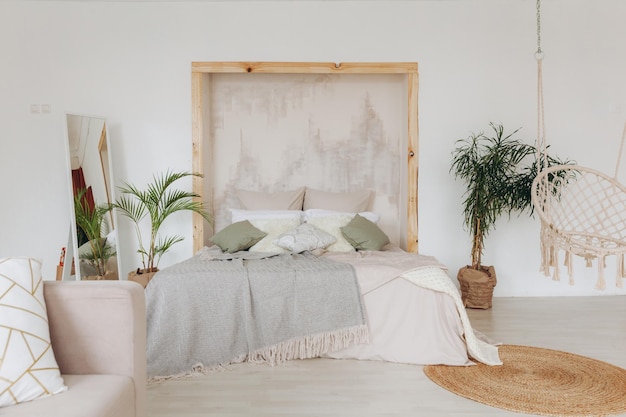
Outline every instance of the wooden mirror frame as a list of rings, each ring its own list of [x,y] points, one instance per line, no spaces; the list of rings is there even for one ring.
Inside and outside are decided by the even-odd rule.
[[[210,126],[208,126],[210,106],[210,74],[237,73],[298,74],[380,74],[385,75],[398,74],[407,76],[407,149],[408,178],[407,185],[407,251],[418,252],[418,142],[418,63],[324,63],[302,62],[192,62],[191,72],[192,90],[192,171],[204,173],[204,159],[210,147],[204,145],[210,142]],[[204,247],[205,223],[201,216],[193,214],[193,248],[194,253]],[[211,202],[213,196],[204,194],[203,178],[194,177],[192,190]]]

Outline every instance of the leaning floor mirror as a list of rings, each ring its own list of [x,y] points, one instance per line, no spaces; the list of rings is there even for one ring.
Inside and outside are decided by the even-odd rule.
[[[63,280],[112,280],[119,279],[119,269],[115,211],[110,209],[114,199],[109,136],[105,118],[78,114],[66,113],[66,126],[68,174],[71,213],[70,232],[63,272]]]

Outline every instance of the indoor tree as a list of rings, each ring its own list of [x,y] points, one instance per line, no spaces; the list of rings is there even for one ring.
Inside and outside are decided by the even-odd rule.
[[[538,160],[536,147],[522,142],[514,137],[518,129],[509,134],[505,134],[502,124],[489,123],[494,135],[489,136],[481,132],[457,141],[457,146],[454,150],[451,171],[455,178],[463,180],[467,187],[464,196],[463,205],[464,225],[468,228],[472,238],[471,257],[471,266],[463,268],[459,272],[459,281],[468,268],[478,272],[469,273],[481,281],[490,282],[495,286],[495,268],[481,265],[485,237],[494,229],[497,219],[503,214],[521,213],[527,211],[532,214],[531,185],[540,168]],[[565,164],[572,163],[547,156],[547,165]],[[491,302],[489,297],[489,307]]]
[[[161,236],[159,232],[163,224],[172,214],[182,211],[191,211],[200,215],[207,221],[211,223],[211,215],[206,211],[198,193],[170,188],[175,182],[189,176],[201,176],[200,174],[188,172],[167,172],[153,175],[153,181],[147,185],[145,189],[141,189],[127,182],[119,188],[121,195],[114,204],[115,208],[134,223],[134,227],[138,243],[138,252],[141,256],[142,268],[138,268],[137,274],[157,272],[160,258],[175,244],[183,240],[183,236],[177,235]],[[147,223],[149,233],[145,238],[142,232],[143,223]]]

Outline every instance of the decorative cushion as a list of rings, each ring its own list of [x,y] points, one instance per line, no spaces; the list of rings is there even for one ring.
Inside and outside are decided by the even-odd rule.
[[[231,253],[248,249],[264,238],[267,234],[257,228],[248,221],[244,220],[239,222],[234,223],[226,227],[210,238],[210,241],[220,247],[224,252]]]
[[[347,241],[341,232],[340,228],[348,224],[355,215],[348,213],[341,213],[339,214],[332,214],[321,216],[312,217],[307,219],[307,224],[311,224],[328,233],[336,239],[336,242],[325,248],[330,252],[349,252],[355,250],[353,246]]]
[[[350,244],[357,250],[373,250],[377,251],[382,249],[386,245],[390,243],[388,236],[374,223],[367,219],[357,214],[346,226],[340,228],[343,235]]]
[[[237,194],[243,207],[248,210],[302,210],[305,191],[305,187],[300,188],[292,191],[275,192],[271,193],[243,190],[237,190]]]
[[[318,249],[323,249],[336,242],[336,238],[330,234],[309,223],[300,224],[296,229],[291,230],[280,235],[273,243],[279,246],[296,253]]]
[[[287,251],[273,242],[278,238],[278,236],[301,225],[301,220],[299,216],[298,217],[275,219],[253,219],[249,221],[259,229],[267,233],[267,235],[248,250],[258,252],[280,253],[287,252]]]
[[[368,210],[372,196],[372,191],[368,190],[338,193],[334,192],[328,192],[307,188],[305,194],[303,208],[304,210],[313,209],[319,209],[332,210],[346,212],[362,212]]]
[[[43,291],[43,280],[41,272],[41,261],[24,257],[0,259],[0,407],[7,406],[53,395],[67,390],[55,359],[50,339],[47,313]]]

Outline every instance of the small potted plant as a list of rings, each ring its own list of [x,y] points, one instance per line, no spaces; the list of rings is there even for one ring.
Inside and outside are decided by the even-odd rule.
[[[107,263],[109,259],[116,255],[114,248],[107,244],[106,237],[108,230],[107,216],[112,208],[107,204],[94,205],[94,207],[90,206],[85,197],[87,190],[82,188],[74,198],[74,204],[76,223],[79,235],[82,235],[86,249],[79,253],[79,259],[86,262],[89,267],[84,270],[81,267],[81,279],[95,279],[97,280],[110,278],[106,275],[113,275],[107,269]],[[85,272],[87,270],[92,271],[91,275]]]
[[[164,236],[159,235],[160,228],[170,215],[180,211],[191,211],[201,215],[206,221],[211,222],[210,214],[206,211],[203,203],[197,199],[201,197],[195,193],[171,188],[172,184],[183,178],[191,176],[201,176],[200,174],[187,172],[168,172],[153,176],[153,182],[149,184],[142,190],[133,185],[126,183],[119,189],[122,194],[113,205],[122,214],[127,217],[133,222],[138,242],[138,252],[141,256],[142,266],[129,273],[129,280],[137,281],[145,287],[157,271],[160,258],[175,244],[183,240],[183,237],[178,235]],[[148,223],[149,236],[144,239],[142,225]]]
[[[527,210],[532,214],[531,190],[532,182],[538,172],[537,152],[535,146],[523,143],[513,137],[520,128],[505,136],[502,124],[489,123],[494,135],[490,137],[483,133],[471,134],[468,138],[457,141],[457,146],[453,153],[451,172],[455,178],[464,180],[467,186],[463,203],[464,225],[468,228],[472,238],[471,259],[472,263],[460,269],[457,276],[460,283],[463,302],[466,307],[487,309],[492,306],[493,289],[497,283],[495,267],[482,265],[482,257],[484,246],[484,239],[495,226],[496,220],[503,214],[521,213]],[[548,156],[547,161],[548,165],[560,165],[572,163],[568,161],[562,161]]]

